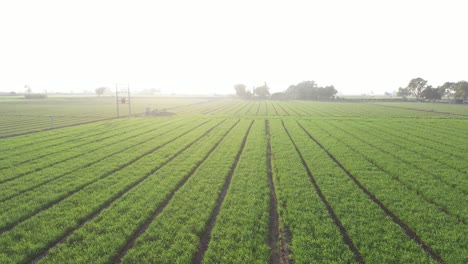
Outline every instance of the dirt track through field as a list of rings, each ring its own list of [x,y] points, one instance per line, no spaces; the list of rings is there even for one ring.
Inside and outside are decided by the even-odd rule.
[[[273,178],[271,156],[272,158],[272,152],[270,136],[270,129],[269,122],[266,118],[265,123],[265,128],[267,144],[267,168],[269,191],[269,224],[268,245],[270,248],[270,264],[285,264],[290,263],[285,241],[280,240],[279,229],[279,219],[277,202],[277,198],[274,185]]]

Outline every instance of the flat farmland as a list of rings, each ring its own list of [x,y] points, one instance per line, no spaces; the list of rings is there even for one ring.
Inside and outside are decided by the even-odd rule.
[[[138,116],[115,118],[115,105],[108,105],[105,98],[71,102],[63,98],[30,104],[25,101],[0,101],[1,121],[0,138],[0,263],[468,263],[468,115],[466,106],[445,105],[432,107],[414,103],[351,103],[288,101],[246,101],[231,99],[188,98],[142,99],[136,100],[133,114],[141,113],[149,106],[175,113],[171,116],[146,117]],[[71,121],[51,129],[14,116],[25,116],[29,114],[51,118],[52,112],[61,112],[63,116],[93,116],[92,120]]]

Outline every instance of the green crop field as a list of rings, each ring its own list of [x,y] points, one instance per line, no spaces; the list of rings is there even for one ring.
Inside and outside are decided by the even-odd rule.
[[[376,103],[281,101],[245,101],[234,99],[210,98],[140,97],[133,100],[131,117],[123,109],[118,119],[113,97],[96,98],[52,98],[44,100],[0,99],[0,251],[0,263],[395,263],[468,263],[468,107],[463,105],[403,103]],[[146,106],[173,113],[173,116],[143,116]]]

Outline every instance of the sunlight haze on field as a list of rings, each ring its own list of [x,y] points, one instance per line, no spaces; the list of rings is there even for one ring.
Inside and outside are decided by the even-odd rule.
[[[24,92],[24,86],[29,85],[34,92],[71,92],[91,91],[100,86],[112,87],[117,82],[129,83],[132,89],[159,89],[164,93],[191,94],[234,94],[233,84],[244,83],[249,88],[267,83],[272,92],[284,91],[290,85],[306,80],[314,80],[321,86],[334,85],[341,94],[381,94],[406,86],[411,78],[421,77],[428,80],[430,84],[436,86],[448,81],[468,80],[466,64],[468,60],[466,26],[467,1],[440,1],[240,1],[20,1],[0,2],[0,92]]]

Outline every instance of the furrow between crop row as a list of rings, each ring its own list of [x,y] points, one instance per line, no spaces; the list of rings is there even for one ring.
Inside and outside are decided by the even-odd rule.
[[[267,167],[268,184],[269,190],[269,224],[268,241],[268,245],[270,248],[270,264],[289,264],[290,262],[286,245],[286,241],[280,238],[284,238],[285,234],[280,235],[279,224],[279,218],[278,211],[277,198],[273,179],[272,164],[271,157],[272,159],[272,153],[271,140],[269,120],[267,118],[265,121],[266,151]]]
[[[287,116],[290,116],[289,112],[280,104],[279,105],[279,106],[282,110]]]
[[[201,235],[205,229],[216,205],[216,201],[220,194],[247,130],[250,122],[243,120],[236,126],[212,153],[209,157],[174,195],[167,206],[153,221],[142,235],[137,238],[134,245],[122,259],[122,263],[148,263],[152,262],[167,263],[179,262],[184,263],[190,263],[197,251]]]
[[[346,244],[353,253],[355,258],[356,262],[360,263],[364,263],[364,259],[352,240],[349,236],[346,230],[330,204],[327,200],[322,191],[318,185],[316,180],[309,168],[303,156],[298,147],[291,136],[283,121],[281,121],[282,125],[300,158],[301,162],[309,177],[313,185],[315,190],[319,196],[322,202],[325,206],[328,212],[332,218],[335,224],[339,230],[343,238],[344,243]]]
[[[90,169],[99,169],[99,162],[109,159],[116,155],[121,155],[122,151],[129,150],[134,150],[146,143],[154,140],[155,136],[161,136],[173,132],[187,124],[183,124],[175,127],[169,126],[164,127],[154,134],[150,134],[145,131],[141,132],[135,131],[139,134],[132,133],[128,133],[127,136],[120,141],[120,137],[115,139],[121,143],[103,147],[86,153],[85,155],[67,161],[62,163],[58,166],[51,167],[20,177],[14,178],[0,185],[0,190],[2,190],[0,197],[0,202],[5,201],[21,194],[62,178],[63,177],[72,178],[70,177],[82,175]]]
[[[201,234],[199,243],[198,250],[193,260],[193,263],[202,263],[202,261],[209,244],[212,230],[215,224],[222,205],[227,193],[229,187],[232,180],[232,177],[236,169],[241,155],[245,147],[246,142],[252,127],[254,121],[252,121],[249,126],[247,131],[242,141],[241,146],[239,150],[236,155],[235,160],[228,174],[220,193],[216,202],[216,205],[207,223],[208,223],[204,230]]]
[[[52,246],[45,250],[31,262],[35,263],[40,262],[43,258],[47,256],[50,251],[55,249],[62,254],[62,250],[57,248],[62,244],[63,244],[68,240],[74,240],[70,238],[78,230],[92,222],[99,214],[100,217],[99,221],[101,225],[105,216],[100,215],[103,211],[107,210],[107,212],[109,208],[115,208],[115,202],[119,203],[124,195],[128,197],[134,191],[142,188],[140,185],[145,182],[146,183],[147,179],[158,172],[159,170],[163,169],[166,165],[170,164],[191,147],[199,142],[225,121],[223,120],[196,138],[173,155],[169,158],[156,167],[155,167],[149,171],[142,177],[127,187],[117,195],[106,201],[99,209],[94,212],[88,217],[78,226],[69,231],[65,236]],[[69,255],[66,259],[72,259]],[[86,243],[89,248],[89,241]],[[103,258],[102,254],[98,257]],[[74,241],[74,245],[78,242]],[[107,252],[108,255],[112,252]],[[127,210],[131,210],[129,207]],[[99,246],[98,244],[93,246]],[[62,256],[59,258],[63,258],[63,254]],[[151,221],[151,217],[149,220]],[[106,260],[109,261],[110,259]]]
[[[444,213],[448,216],[458,220],[459,222],[463,223],[463,220],[458,216],[453,214],[445,208],[441,207],[440,203],[435,201],[424,193],[420,191],[417,184],[409,184],[404,180],[401,179],[399,175],[394,173],[378,163],[376,159],[375,160],[376,155],[369,155],[361,148],[358,147],[364,145],[360,144],[357,146],[353,146],[350,144],[351,140],[342,140],[347,138],[340,136],[334,135],[325,130],[323,126],[320,126],[320,129],[323,130],[330,139],[333,139],[341,145],[346,147],[350,149],[352,153],[357,154],[361,161],[365,160],[381,172],[395,181],[407,190],[413,193],[423,200],[429,204],[436,206],[440,211]]]
[[[426,140],[420,141],[419,138],[403,136],[391,129],[383,129],[377,126],[368,122],[366,124],[356,123],[351,125],[364,132],[362,134],[368,133],[373,137],[385,140],[388,138],[392,138],[391,144],[408,150],[416,155],[409,155],[421,161],[427,161],[431,164],[424,163],[419,165],[428,170],[432,170],[433,166],[446,169],[447,173],[450,175],[464,174],[463,179],[467,176],[468,172],[466,164],[468,161],[468,157],[462,155],[452,154],[453,149],[446,149],[434,142],[428,141]],[[448,180],[455,184],[458,180],[452,178]],[[465,195],[468,191],[468,185],[464,189]],[[445,168],[449,167],[450,169]]]
[[[432,201],[451,213],[451,215],[455,215],[465,223],[468,221],[468,208],[464,204],[468,203],[468,198],[463,190],[463,181],[459,184],[454,184],[444,177],[450,178],[451,175],[442,176],[434,171],[430,171],[417,165],[413,162],[406,160],[410,158],[406,152],[402,152],[401,147],[393,151],[387,150],[392,144],[382,141],[383,146],[373,141],[376,138],[368,137],[363,138],[362,134],[353,133],[349,128],[347,130],[335,125],[331,125],[336,129],[358,140],[364,144],[362,147],[368,146],[372,148],[365,155],[370,155],[377,150],[378,153],[374,154],[375,161],[387,170],[392,170],[403,181],[417,189]],[[384,153],[384,157],[380,157],[379,153]],[[398,167],[392,166],[390,164],[398,164]],[[445,195],[450,192],[452,195]],[[418,174],[418,178],[413,176]],[[397,155],[400,151],[401,155]],[[462,203],[459,202],[467,200]],[[378,157],[381,159],[376,159]]]
[[[168,142],[164,143],[148,152],[127,166],[107,177],[99,180],[75,193],[54,206],[15,226],[12,230],[3,234],[0,238],[0,248],[4,249],[0,255],[4,252],[9,252],[7,259],[11,259],[18,263],[31,260],[39,255],[62,239],[71,230],[85,222],[97,212],[105,208],[150,175],[166,164],[194,142],[201,138],[198,136],[213,128],[213,125],[206,125],[181,133]],[[54,221],[45,221],[48,219],[54,219]],[[17,239],[19,235],[23,239]]]
[[[245,115],[249,115],[249,114],[254,106],[255,104],[253,102],[249,102],[250,107],[242,114]]]
[[[279,116],[279,114],[275,105],[275,104],[277,104],[272,102],[271,104],[274,110],[276,116]]]
[[[49,160],[53,157],[56,156],[66,155],[69,151],[89,146],[89,144],[93,144],[115,136],[115,135],[122,134],[138,129],[142,129],[153,125],[155,124],[142,122],[135,124],[129,125],[126,127],[122,127],[118,129],[108,129],[104,128],[98,131],[94,134],[86,134],[81,137],[73,137],[68,139],[67,141],[56,144],[44,146],[40,146],[40,149],[37,151],[27,148],[23,151],[27,153],[12,154],[7,158],[8,163],[1,167],[0,171],[8,167],[22,165],[26,163],[29,166],[38,160],[46,158]]]
[[[425,140],[430,140],[449,147],[453,150],[455,150],[460,153],[465,153],[468,149],[466,145],[468,138],[464,138],[463,136],[467,131],[458,131],[454,133],[456,131],[438,130],[437,127],[437,123],[431,123],[427,124],[420,122],[411,122],[410,124],[406,124],[406,122],[401,122],[400,126],[393,128],[397,129],[401,127],[400,131],[404,132],[412,137],[419,137]],[[451,125],[449,125],[445,122],[440,122],[450,129]],[[443,138],[440,138],[440,135],[443,135]],[[445,137],[446,140],[442,141]]]
[[[244,102],[241,107],[238,107],[240,108],[236,110],[233,114],[235,116],[240,114],[238,113],[245,109],[249,107],[247,106],[252,103],[250,102]]]
[[[192,176],[198,169],[203,164],[229,133],[238,123],[238,121],[220,136],[212,147],[206,152],[207,147],[198,149],[198,152],[194,153],[188,153],[185,156],[181,155],[180,160],[175,160],[174,162],[177,167],[181,167],[180,164],[184,164],[191,159],[195,159],[196,163],[190,163],[191,168],[188,172],[183,170],[179,173],[182,175],[182,179],[175,180],[174,182],[178,182],[176,186],[161,193],[168,193],[163,200],[163,197],[156,199],[150,199],[154,202],[160,201],[159,205],[155,206],[156,209],[152,213],[138,228],[134,230],[130,238],[117,254],[113,262],[116,263],[121,263],[122,259],[126,254],[134,245],[137,238],[144,233],[157,216],[163,211],[175,194]],[[175,175],[178,175],[178,173],[171,172]],[[124,225],[128,225],[127,221]]]
[[[315,190],[310,178],[301,161],[300,157],[283,126],[281,120],[273,119],[269,121],[271,129],[272,165],[273,179],[277,200],[279,219],[279,232],[281,244],[287,244],[281,248],[286,249],[287,256],[291,261],[299,263],[354,263],[356,257],[343,242],[343,238],[321,199]]]
[[[26,135],[21,137],[5,139],[0,139],[1,153],[0,158],[5,158],[15,154],[20,154],[25,152],[24,149],[30,150],[40,150],[45,147],[58,145],[70,141],[70,138],[76,139],[77,138],[87,137],[89,135],[95,135],[94,130],[99,132],[106,129],[104,125],[119,125],[115,128],[126,127],[126,122],[117,122],[113,119],[112,121],[89,124],[79,127],[69,128],[65,128],[58,130],[52,130],[43,132],[39,134],[34,134]],[[73,130],[73,132],[67,131],[69,130]]]
[[[14,180],[20,179],[21,177],[28,176],[31,178],[34,174],[41,173],[42,170],[46,169],[51,170],[55,165],[72,164],[76,167],[78,164],[70,161],[79,160],[84,156],[92,156],[97,151],[102,152],[109,148],[115,147],[114,144],[120,141],[130,141],[134,138],[137,138],[145,134],[139,130],[131,130],[126,133],[124,138],[117,137],[119,133],[110,136],[95,140],[95,141],[83,146],[82,148],[74,148],[71,146],[63,153],[59,151],[57,153],[53,153],[51,157],[38,159],[38,160],[24,164],[15,166],[2,170],[2,176],[0,179],[0,184]],[[153,124],[153,128],[158,126]],[[127,131],[123,131],[124,134]]]
[[[98,163],[93,166],[85,168],[85,171],[77,172],[76,175],[70,175],[57,181],[51,182],[41,187],[14,198],[1,203],[0,206],[3,210],[0,214],[0,232],[4,232],[12,228],[19,223],[41,212],[50,208],[56,204],[85,188],[91,186],[95,183],[104,179],[142,159],[146,156],[182,137],[208,122],[207,121],[189,129],[180,131],[174,134],[168,135],[162,138],[156,137],[137,148],[139,152],[129,155],[126,152],[115,155]]]
[[[356,185],[360,189],[375,203],[405,232],[407,236],[413,240],[427,252],[427,254],[437,262],[440,263],[444,263],[443,259],[427,244],[407,225],[400,219],[390,210],[372,193],[353,175],[332,155],[328,150],[307,131],[302,125],[298,123],[299,125],[309,137],[312,140],[318,145],[320,146],[323,151],[325,151],[330,158],[349,176]]]

